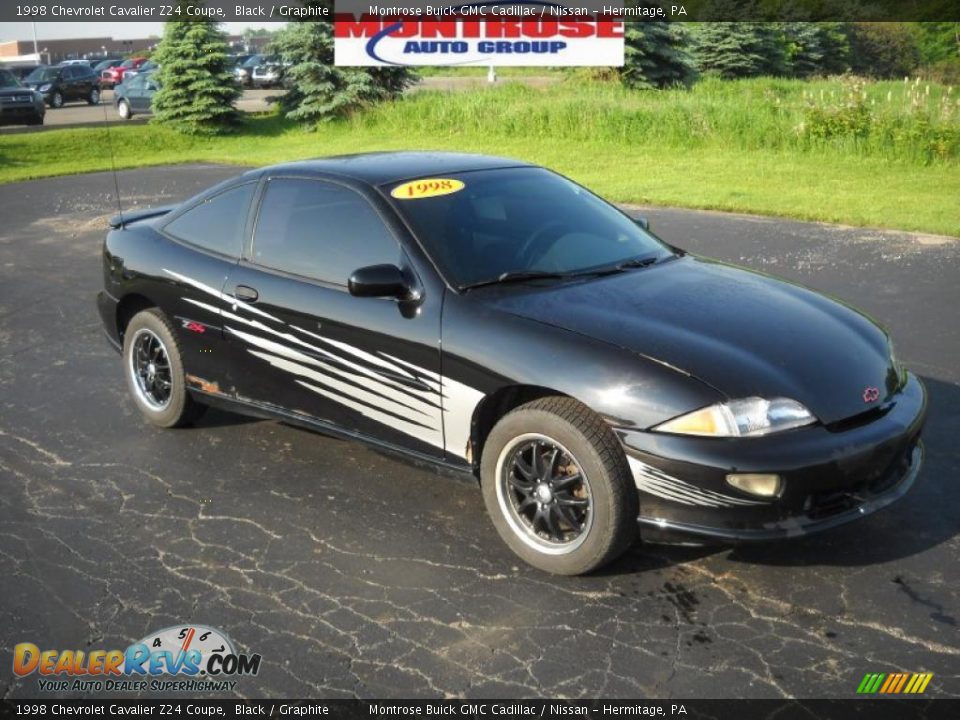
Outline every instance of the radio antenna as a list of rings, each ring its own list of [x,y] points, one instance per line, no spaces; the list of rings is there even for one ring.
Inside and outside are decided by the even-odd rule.
[[[123,217],[123,213],[120,195],[118,177],[110,127],[106,104],[100,95],[100,101],[103,107],[106,132],[107,136],[111,162],[111,166],[114,184],[115,195],[120,223],[120,228],[124,229]]]

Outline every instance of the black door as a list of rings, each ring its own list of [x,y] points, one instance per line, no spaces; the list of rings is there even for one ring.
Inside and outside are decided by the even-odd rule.
[[[249,251],[229,277],[224,290],[245,302],[241,310],[224,313],[223,325],[230,355],[231,381],[239,396],[313,418],[351,433],[432,456],[443,455],[439,337],[441,294],[424,295],[416,302],[385,298],[357,298],[348,293],[347,278],[358,268],[382,263],[400,266],[413,287],[422,288],[416,271],[398,240],[399,230],[390,214],[358,191],[339,183],[310,178],[274,177],[263,180],[262,199]]]
[[[61,71],[63,79],[63,93],[65,102],[82,98],[82,80],[79,69],[74,66],[65,66]]]
[[[224,342],[221,313],[227,305],[222,291],[228,275],[238,260],[243,246],[251,202],[256,188],[256,181],[215,193],[166,222],[161,231],[178,242],[168,243],[157,280],[163,291],[158,301],[165,312],[174,321],[189,387],[214,394],[227,393]]]

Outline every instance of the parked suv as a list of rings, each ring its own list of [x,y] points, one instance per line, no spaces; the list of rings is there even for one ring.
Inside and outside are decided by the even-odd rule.
[[[100,100],[100,80],[88,65],[80,64],[73,64],[59,67],[40,66],[22,81],[25,86],[40,93],[47,104],[52,108],[61,108],[66,102],[84,100],[92,105],[98,104]]]
[[[269,57],[263,59],[262,63],[253,68],[251,81],[255,88],[279,87],[284,83],[287,64],[281,62],[278,57]]]
[[[45,107],[42,97],[33,90],[23,87],[17,78],[8,70],[0,68],[0,124],[15,124],[42,125],[45,113]]]
[[[238,62],[233,71],[236,79],[241,86],[249,88],[252,84],[252,76],[255,68],[265,61],[265,56],[257,54],[248,57],[242,62]]]

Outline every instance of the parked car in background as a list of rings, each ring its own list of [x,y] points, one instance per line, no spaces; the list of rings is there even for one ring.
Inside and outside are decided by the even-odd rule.
[[[286,64],[282,63],[278,57],[265,58],[262,63],[254,67],[251,80],[253,87],[259,88],[277,87],[283,85],[286,67]]]
[[[101,77],[103,71],[118,66],[123,62],[123,58],[108,58],[101,60],[93,66],[94,71]]]
[[[100,100],[100,80],[89,65],[75,64],[54,67],[40,66],[24,79],[23,85],[40,93],[47,104],[52,108],[60,108],[67,102],[83,100],[93,105],[98,104]]]
[[[234,55],[228,55],[228,64],[231,68],[235,68],[241,65],[247,61],[253,54],[238,54]]]
[[[42,125],[44,120],[45,107],[42,95],[22,85],[17,77],[7,69],[0,69],[0,124],[15,124]]]
[[[146,57],[138,57],[125,60],[116,66],[103,70],[100,75],[101,85],[104,87],[111,88],[123,82],[123,78],[128,71],[138,68],[148,61]]]
[[[133,77],[129,77],[121,84],[116,87],[114,93],[114,102],[117,113],[122,119],[129,120],[136,114],[152,114],[152,98],[159,88],[154,72],[147,73],[140,73]]]
[[[127,70],[123,78],[122,82],[126,84],[129,80],[138,75],[152,72],[160,68],[159,64],[151,60],[148,60],[139,67]]]
[[[68,59],[60,62],[59,66],[79,65],[84,66],[91,67],[91,61],[86,59]]]
[[[254,69],[265,60],[265,56],[256,54],[250,56],[244,61],[234,68],[234,76],[242,87],[249,87],[252,85],[252,77]]]

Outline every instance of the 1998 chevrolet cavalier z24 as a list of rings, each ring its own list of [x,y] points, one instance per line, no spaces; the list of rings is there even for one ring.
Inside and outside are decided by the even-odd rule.
[[[862,516],[903,496],[918,475],[926,397],[922,383],[898,364],[886,332],[854,309],[792,283],[685,253],[582,187],[548,170],[508,159],[458,154],[386,153],[299,162],[250,171],[175,206],[128,213],[114,219],[103,252],[105,287],[97,299],[108,337],[121,353],[132,398],[149,421],[164,428],[189,423],[205,406],[215,404],[359,439],[477,476],[494,526],[509,546],[526,561],[551,573],[582,574],[610,562],[633,542],[639,525],[722,539],[770,539],[804,534]]]

